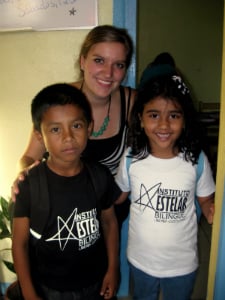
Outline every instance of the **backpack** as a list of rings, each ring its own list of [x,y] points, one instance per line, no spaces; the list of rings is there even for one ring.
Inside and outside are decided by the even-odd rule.
[[[31,197],[31,211],[30,220],[32,221],[30,227],[35,229],[36,232],[39,232],[38,237],[36,233],[35,235],[36,239],[32,237],[31,241],[34,246],[37,245],[38,239],[40,239],[46,223],[48,218],[49,210],[49,196],[47,178],[45,168],[43,163],[40,163],[39,165],[29,170],[29,178]],[[101,209],[100,208],[100,200],[104,192],[107,185],[107,172],[110,172],[106,167],[97,163],[88,162],[84,162],[87,169],[96,195],[97,203],[97,210]],[[24,300],[18,279],[7,288],[5,298],[7,300]]]
[[[34,243],[40,238],[47,222],[50,207],[49,206],[49,195],[47,179],[44,163],[40,163],[39,165],[29,170],[29,180],[31,196],[30,219],[31,222],[30,227],[34,229],[33,235],[35,231],[35,234],[36,239],[32,239]],[[97,211],[100,211],[100,201],[107,185],[107,172],[110,172],[106,167],[98,163],[90,162],[84,162],[85,166],[87,167],[88,173],[94,189],[97,201]],[[39,233],[37,236],[37,232]]]
[[[197,186],[197,183],[200,178],[204,168],[204,158],[203,151],[201,151],[199,155],[197,166],[197,171],[196,184]],[[195,205],[196,209],[197,221],[199,222],[201,217],[202,211],[199,202],[197,198],[197,196],[195,196]],[[128,154],[126,157],[126,167],[127,173],[129,176],[129,171],[130,165],[132,161],[132,157]]]

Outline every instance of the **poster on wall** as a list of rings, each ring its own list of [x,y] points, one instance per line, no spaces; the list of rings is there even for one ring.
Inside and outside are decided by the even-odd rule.
[[[97,0],[0,0],[0,32],[9,31],[32,30],[36,31],[59,30],[81,29],[92,28],[98,25],[98,17],[97,13],[98,9],[97,4]]]

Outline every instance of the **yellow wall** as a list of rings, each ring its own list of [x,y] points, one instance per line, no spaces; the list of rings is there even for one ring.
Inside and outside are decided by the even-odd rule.
[[[46,85],[57,82],[70,82],[75,80],[79,70],[74,70],[74,65],[78,56],[80,46],[88,30],[71,30],[66,31],[32,32],[22,32],[0,33],[0,133],[0,195],[7,197],[10,195],[10,187],[16,175],[16,165],[26,146],[31,129],[30,106],[31,98],[42,88]],[[98,0],[98,7],[99,25],[104,24],[112,24],[112,18],[113,0]]]

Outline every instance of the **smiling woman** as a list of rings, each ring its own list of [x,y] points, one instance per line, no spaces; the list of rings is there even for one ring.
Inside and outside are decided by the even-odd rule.
[[[110,169],[113,175],[116,174],[120,159],[125,148],[129,114],[134,101],[135,91],[128,87],[121,86],[121,83],[126,75],[127,70],[131,61],[133,50],[133,45],[131,39],[125,30],[109,25],[104,25],[96,27],[89,32],[82,45],[78,62],[80,66],[81,74],[81,81],[70,83],[75,87],[82,90],[87,97],[92,109],[92,114],[94,122],[94,132],[88,141],[87,147],[83,155],[93,160],[102,162]],[[46,150],[33,133],[30,142],[23,156],[20,160],[21,170],[36,160],[40,160]]]

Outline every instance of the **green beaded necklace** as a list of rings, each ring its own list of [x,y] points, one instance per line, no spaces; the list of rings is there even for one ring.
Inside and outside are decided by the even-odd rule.
[[[108,111],[106,117],[104,119],[103,123],[98,131],[93,131],[91,135],[91,136],[96,137],[101,136],[103,133],[107,128],[110,120],[109,115],[111,103],[111,93],[109,97],[109,102]],[[84,83],[84,79],[81,83],[81,85],[80,90],[82,91]]]
[[[91,136],[96,137],[101,136],[103,133],[107,128],[110,120],[109,115],[111,103],[111,94],[109,97],[109,102],[107,114],[105,118],[104,119],[103,123],[98,131],[93,131],[91,135]]]

